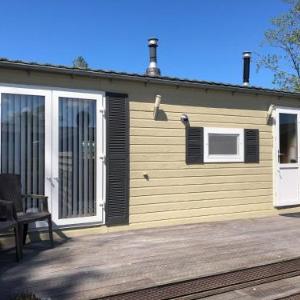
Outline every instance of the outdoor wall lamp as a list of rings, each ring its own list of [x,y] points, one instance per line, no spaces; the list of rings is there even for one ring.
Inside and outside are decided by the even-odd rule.
[[[189,118],[187,114],[182,114],[181,118],[181,122],[186,126],[190,125],[189,124]]]
[[[158,114],[161,101],[161,95],[156,95],[155,100],[153,114],[154,121],[156,119]]]

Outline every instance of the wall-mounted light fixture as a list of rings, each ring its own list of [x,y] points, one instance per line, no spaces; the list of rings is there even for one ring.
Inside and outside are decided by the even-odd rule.
[[[271,104],[269,107],[267,114],[267,124],[273,123],[271,122],[273,118],[273,113],[276,107],[274,104]]]
[[[182,114],[181,119],[181,121],[185,126],[189,126],[189,118],[187,114]]]
[[[156,119],[158,114],[161,101],[161,95],[156,95],[155,100],[153,114],[154,121]]]

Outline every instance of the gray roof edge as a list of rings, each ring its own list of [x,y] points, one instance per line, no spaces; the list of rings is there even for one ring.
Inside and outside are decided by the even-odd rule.
[[[173,85],[177,86],[194,87],[205,89],[221,90],[226,91],[265,95],[281,97],[290,97],[300,99],[300,93],[259,87],[251,86],[245,86],[214,82],[198,80],[184,79],[180,78],[163,76],[157,77],[152,77],[145,75],[134,73],[119,72],[104,70],[82,69],[65,66],[48,64],[39,64],[34,62],[16,61],[0,58],[0,68],[18,69],[48,72],[73,75],[106,78],[140,81],[149,83]]]

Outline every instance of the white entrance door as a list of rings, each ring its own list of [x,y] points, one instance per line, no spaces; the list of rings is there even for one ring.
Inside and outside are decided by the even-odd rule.
[[[58,225],[66,225],[86,223],[98,223],[103,221],[104,185],[104,138],[105,126],[103,113],[105,104],[103,94],[84,93],[65,91],[53,91],[52,98],[52,175],[48,180],[52,187],[52,192],[53,220]]]
[[[276,150],[275,159],[277,160],[276,164],[276,181],[277,191],[274,205],[278,207],[283,206],[288,206],[300,204],[299,189],[300,183],[299,160],[300,162],[299,151],[299,133],[300,111],[295,109],[282,109],[278,108],[276,111]]]

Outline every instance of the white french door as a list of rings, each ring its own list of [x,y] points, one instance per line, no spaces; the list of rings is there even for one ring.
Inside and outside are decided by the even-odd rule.
[[[45,183],[45,178],[51,176],[51,131],[46,130],[46,128],[51,128],[51,91],[37,88],[31,88],[8,85],[0,85],[0,120],[1,128],[0,141],[1,173],[19,174],[21,176],[22,188],[22,193],[51,195],[51,189]],[[35,199],[26,199],[25,207],[29,209],[38,205]],[[51,211],[51,201],[49,201],[49,208]]]
[[[104,184],[104,136],[105,128],[103,112],[104,112],[104,98],[102,93],[98,94],[66,91],[53,91],[52,98],[52,176],[47,178],[48,184],[52,186],[52,194],[53,216],[54,222],[58,225],[65,225],[96,222],[95,223],[103,222]]]
[[[0,143],[0,165],[1,173],[12,173],[21,175],[23,193],[46,194],[49,198],[49,207],[54,223],[59,226],[66,225],[90,223],[103,223],[104,186],[105,166],[104,162],[105,144],[105,129],[104,114],[105,108],[104,93],[98,92],[69,91],[35,87],[8,85],[2,84],[0,88],[0,122],[1,126]],[[36,200],[28,199],[24,206],[31,208],[37,206]]]
[[[274,205],[277,207],[284,206],[288,206],[300,204],[300,153],[299,140],[300,110],[296,109],[280,108],[276,108],[276,115],[275,154],[275,170],[276,174],[275,178],[276,182],[276,196],[274,200]]]

